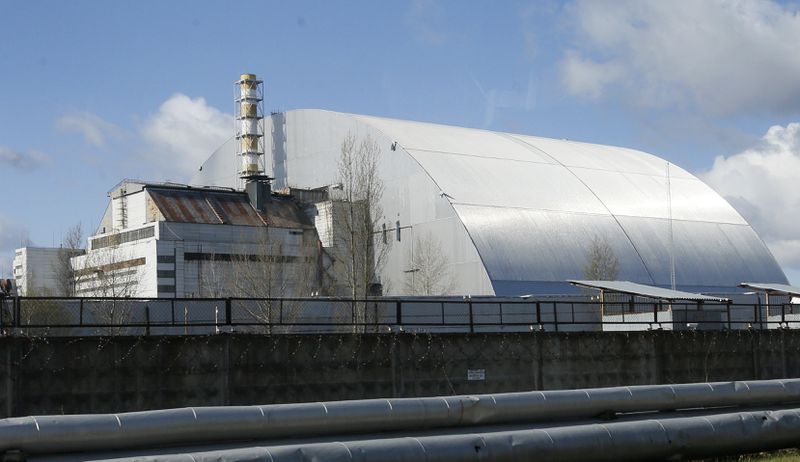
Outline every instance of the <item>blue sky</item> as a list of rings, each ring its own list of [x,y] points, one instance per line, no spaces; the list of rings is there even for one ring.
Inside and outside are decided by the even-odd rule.
[[[66,229],[78,222],[92,232],[105,208],[107,191],[122,178],[183,181],[231,133],[232,83],[241,72],[254,72],[265,80],[267,110],[319,108],[625,146],[655,153],[699,175],[731,201],[758,230],[795,283],[800,283],[800,234],[794,220],[800,210],[800,124],[800,7],[795,3],[719,1],[602,0],[557,2],[419,1],[286,2],[0,1],[0,276],[9,275],[12,250],[25,238],[38,245],[57,245]]]

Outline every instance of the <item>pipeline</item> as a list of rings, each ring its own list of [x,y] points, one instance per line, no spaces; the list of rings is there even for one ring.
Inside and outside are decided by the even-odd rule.
[[[306,444],[293,444],[273,446],[257,446],[218,450],[114,458],[114,462],[250,462],[255,460],[277,462],[310,462],[323,460],[327,462],[381,461],[408,462],[417,461],[456,462],[483,461],[526,462],[533,460],[572,462],[596,461],[679,460],[737,454],[795,446],[800,439],[800,408],[775,411],[756,411],[600,424],[590,424],[545,428],[394,438],[379,438]]]
[[[30,455],[144,448],[172,445],[210,444],[227,442],[397,431],[415,431],[440,428],[585,419],[608,414],[738,406],[764,406],[800,402],[800,379],[641,386],[442,397],[358,400],[330,402],[227,407],[201,407],[100,415],[33,416],[0,420],[0,454],[14,449]]]

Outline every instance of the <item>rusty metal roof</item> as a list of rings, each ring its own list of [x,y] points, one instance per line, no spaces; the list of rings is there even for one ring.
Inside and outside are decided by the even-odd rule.
[[[158,185],[145,185],[151,199],[165,221],[171,222],[255,226],[265,226],[291,228],[305,228],[313,226],[291,198],[273,197],[265,212],[260,212],[253,208],[246,194],[242,192],[226,190]]]

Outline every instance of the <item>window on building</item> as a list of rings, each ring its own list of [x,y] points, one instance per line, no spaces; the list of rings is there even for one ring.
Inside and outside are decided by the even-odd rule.
[[[158,255],[157,258],[157,262],[160,263],[175,263],[175,256],[173,255]]]
[[[159,285],[158,284],[157,289],[159,293],[175,293],[175,285]]]

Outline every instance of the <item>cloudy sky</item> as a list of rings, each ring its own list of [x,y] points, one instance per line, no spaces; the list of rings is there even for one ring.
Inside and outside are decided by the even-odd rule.
[[[800,6],[796,2],[687,0],[575,1],[556,2],[410,1],[287,2],[23,1],[0,1],[0,277],[9,275],[12,250],[27,239],[37,245],[58,245],[65,230],[79,221],[92,232],[105,208],[107,191],[123,178],[186,181],[199,164],[232,134],[232,83],[241,72],[255,72],[265,80],[267,110],[319,108],[625,146],[655,153],[695,173],[724,195],[761,234],[795,285],[800,283],[800,227],[795,226],[800,204]]]

